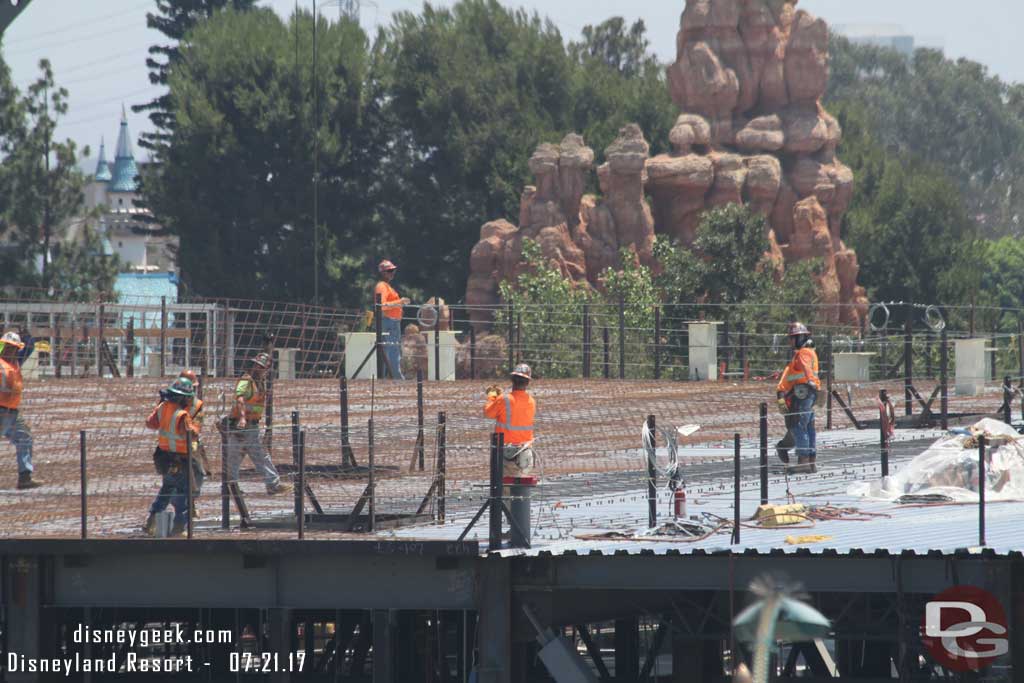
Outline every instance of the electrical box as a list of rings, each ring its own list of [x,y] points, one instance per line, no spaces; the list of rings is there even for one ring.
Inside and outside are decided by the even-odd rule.
[[[874,353],[862,352],[845,352],[834,354],[835,375],[833,379],[834,382],[843,382],[858,383],[870,381],[870,360]]]
[[[990,342],[986,339],[963,339],[954,341],[955,351],[955,387],[957,396],[975,396],[983,390],[989,373],[989,366],[986,346]]]
[[[715,381],[718,377],[718,356],[717,352],[718,334],[718,323],[690,323],[688,327],[689,353],[689,379],[698,381],[707,380]]]

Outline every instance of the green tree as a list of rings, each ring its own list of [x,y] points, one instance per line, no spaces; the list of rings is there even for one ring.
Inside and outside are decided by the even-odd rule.
[[[292,17],[287,26],[270,8],[241,12],[225,10],[199,25],[180,43],[181,60],[169,79],[171,103],[176,117],[161,164],[146,178],[145,191],[156,218],[182,241],[178,256],[184,284],[199,295],[311,301],[314,289],[315,238],[319,243],[321,303],[364,301],[369,282],[363,265],[381,228],[381,191],[390,185],[381,176],[380,160],[387,156],[389,142],[375,117],[380,101],[367,96],[378,56],[359,26],[350,20],[334,22],[318,17],[317,94],[313,92],[312,53],[294,51],[295,35],[311,36],[313,17],[307,11]],[[319,170],[319,230],[313,231],[313,170]],[[318,169],[314,161],[316,144],[320,148]]]
[[[245,10],[254,7],[256,0],[156,0],[156,12],[147,12],[147,26],[158,31],[175,43],[150,46],[146,65],[150,70],[150,82],[155,85],[167,86],[172,68],[180,58],[179,44],[186,34],[200,22],[210,18],[217,12],[227,7],[237,10]],[[169,132],[174,123],[174,115],[170,93],[163,93],[147,103],[132,106],[134,112],[149,112],[149,117],[157,132],[143,134],[139,141],[140,146],[158,152],[162,150],[162,144],[167,141]]]
[[[53,278],[50,285],[55,293],[60,293],[61,300],[88,301],[101,297],[110,301],[115,295],[114,284],[121,267],[120,261],[116,254],[110,255],[105,253],[103,241],[99,234],[92,227],[84,226],[79,240],[64,242],[56,246],[53,263]]]

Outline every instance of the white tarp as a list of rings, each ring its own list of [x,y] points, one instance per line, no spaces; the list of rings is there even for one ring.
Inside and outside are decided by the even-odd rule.
[[[943,496],[956,501],[978,501],[979,458],[977,437],[983,434],[986,439],[986,471],[985,482],[986,500],[1024,500],[1024,438],[1008,425],[996,420],[985,418],[971,426],[966,434],[953,433],[940,439],[896,472],[883,480],[871,482],[858,482],[849,487],[849,494],[887,500],[895,500],[907,495],[920,496]]]

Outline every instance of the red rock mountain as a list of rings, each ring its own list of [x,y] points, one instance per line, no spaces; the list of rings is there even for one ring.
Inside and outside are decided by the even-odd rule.
[[[604,268],[618,265],[617,252],[624,247],[633,249],[642,263],[651,264],[654,234],[666,234],[691,245],[704,209],[743,201],[769,218],[770,253],[778,267],[808,258],[821,258],[825,268],[819,282],[822,303],[840,304],[832,318],[853,325],[866,310],[865,291],[857,284],[858,258],[840,239],[840,224],[853,195],[853,172],[835,156],[842,132],[838,123],[820,104],[829,77],[827,24],[796,8],[798,0],[688,0],[682,15],[675,62],[667,70],[672,98],[682,112],[670,134],[671,154],[649,157],[649,146],[638,125],[625,126],[597,168],[601,197],[582,192],[596,156],[579,135],[570,134],[559,144],[540,144],[529,163],[537,184],[524,188],[517,227],[503,219],[485,224],[471,257],[467,304],[492,305],[499,302],[498,283],[518,274],[523,237],[538,241],[545,256],[569,278],[594,285]]]

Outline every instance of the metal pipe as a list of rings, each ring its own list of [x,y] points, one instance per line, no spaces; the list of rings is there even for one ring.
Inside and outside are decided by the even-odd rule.
[[[832,386],[835,367],[833,337],[831,331],[827,335],[827,346],[828,362],[826,370],[826,430],[831,430],[833,426],[833,405]]]
[[[1004,421],[1007,425],[1012,424],[1012,406],[1013,390],[1010,376],[1008,375],[1004,377],[1003,384],[1003,393],[1004,401],[1003,405]]]
[[[379,294],[375,294],[374,319],[375,342],[376,378],[380,379],[384,377],[384,365],[385,367],[383,340],[383,317],[382,296]]]
[[[985,495],[986,473],[986,465],[985,452],[986,440],[984,434],[978,436],[979,460],[979,523],[979,545],[983,547],[986,545],[986,528],[985,510],[986,500]]]
[[[417,454],[419,470],[424,472],[425,466],[425,442],[424,419],[423,372],[420,367],[417,371]]]
[[[723,337],[724,365],[724,374],[729,373],[731,368],[730,326],[728,318],[723,321],[722,331]]]
[[[371,533],[375,532],[376,520],[376,501],[375,478],[374,429],[374,423],[372,417],[368,421],[368,488],[370,493],[368,504],[369,510],[368,531]]]
[[[654,379],[661,380],[661,310],[659,305],[655,304],[654,309]]]
[[[913,416],[913,395],[912,391],[913,377],[913,336],[912,323],[909,313],[905,322],[904,339],[904,380],[905,402],[905,416]]]
[[[941,330],[940,353],[940,395],[941,427],[944,431],[948,429],[948,368],[949,360],[948,337],[946,329]]]
[[[657,479],[656,458],[657,441],[656,436],[656,417],[652,414],[647,417],[647,425],[651,438],[651,449],[648,454],[647,473],[648,520],[650,529],[657,526]]]
[[[884,478],[889,475],[889,454],[888,431],[886,427],[886,423],[888,419],[888,406],[889,402],[886,390],[879,391],[880,411],[879,419],[880,427],[880,451],[881,473]]]
[[[605,379],[610,379],[610,335],[608,327],[606,326],[602,329],[603,335],[604,362],[603,373]]]
[[[104,374],[103,369],[103,345],[105,332],[104,319],[105,309],[104,305],[100,304],[97,310],[97,327],[98,333],[95,351],[95,358],[97,369],[97,378],[102,378]]]
[[[470,379],[476,380],[476,338],[475,327],[472,327],[472,322],[469,330],[470,346],[469,350],[470,364]]]
[[[221,432],[221,528],[225,530],[230,529],[230,491],[228,479],[228,438],[230,438],[230,424],[226,419],[224,422],[224,431]]]
[[[193,536],[194,514],[193,515],[195,499],[194,495],[195,479],[193,465],[193,435],[191,431],[186,428],[186,461],[185,465],[187,470],[187,510],[186,521],[187,539],[192,540]]]
[[[768,499],[768,407],[766,402],[761,402],[759,409],[759,447],[760,496],[762,505],[767,505]]]
[[[582,303],[582,329],[583,333],[582,356],[582,373],[585,380],[591,378],[591,332],[589,303]]]
[[[294,471],[298,473],[300,458],[300,416],[299,411],[292,411],[291,416],[291,433],[293,464]],[[303,494],[300,488],[296,486],[294,492],[294,504],[293,511],[296,517],[300,514],[301,500]]]
[[[161,378],[166,375],[166,336],[168,319],[166,301],[166,296],[161,296],[161,317],[160,340],[160,348],[159,369]]]
[[[446,517],[446,412],[443,411],[438,413],[437,458],[437,467],[438,485],[436,490],[437,502],[437,522],[444,524]]]
[[[741,475],[740,452],[741,454],[740,440],[740,436],[737,432],[734,436],[734,525],[732,539],[732,544],[740,544],[741,529],[740,496]]]
[[[619,332],[619,380],[625,379],[625,310],[624,298],[620,296],[618,304]]]
[[[441,309],[439,304],[435,304],[435,314],[434,347],[434,357],[435,381],[441,381],[440,366],[440,321]]]
[[[87,439],[85,430],[80,430],[80,511],[81,539],[86,539],[88,535],[87,530],[88,507],[87,504]]]
[[[340,421],[340,432],[343,468],[356,467],[351,449],[350,438],[348,397],[347,377],[343,371],[339,377],[339,399]]]
[[[496,550],[501,548],[501,525],[503,501],[502,496],[502,461],[504,446],[503,434],[493,433],[491,440],[491,451],[489,501],[490,506],[489,515],[489,532],[488,536],[489,550]]]
[[[515,351],[514,346],[514,316],[513,305],[510,301],[506,306],[507,316],[507,335],[508,357],[508,372],[511,373],[514,368],[514,355]]]

